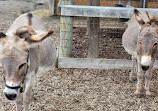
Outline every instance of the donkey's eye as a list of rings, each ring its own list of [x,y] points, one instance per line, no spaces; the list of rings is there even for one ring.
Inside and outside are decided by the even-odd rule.
[[[19,70],[23,68],[24,67],[26,63],[23,63],[25,64],[21,64],[19,67]]]
[[[142,45],[142,41],[139,41],[139,44]]]
[[[153,47],[154,46],[157,46],[158,43],[154,43]]]

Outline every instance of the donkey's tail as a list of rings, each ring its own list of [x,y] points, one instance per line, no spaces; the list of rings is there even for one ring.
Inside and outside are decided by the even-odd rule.
[[[32,19],[33,15],[30,13],[27,14],[28,20],[28,25],[31,26],[32,24]]]

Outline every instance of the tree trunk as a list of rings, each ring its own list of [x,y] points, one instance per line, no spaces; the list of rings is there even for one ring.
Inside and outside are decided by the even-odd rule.
[[[95,58],[99,57],[99,45],[98,47],[99,43],[99,39],[98,41],[99,36],[100,26],[100,19],[97,17],[89,17],[87,20],[87,30],[89,38],[89,42],[88,53],[88,57],[93,58]],[[89,5],[92,6],[100,6],[100,0],[89,0]]]

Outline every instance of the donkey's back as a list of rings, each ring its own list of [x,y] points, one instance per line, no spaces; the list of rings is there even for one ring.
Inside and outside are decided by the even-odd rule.
[[[6,34],[6,35],[13,36],[13,35],[16,31],[17,29],[23,26],[28,26],[28,14],[26,13],[21,15],[13,22],[13,23],[9,28]],[[34,28],[35,32],[39,33],[43,33],[47,32],[47,28],[45,26],[43,22],[38,16],[34,15],[33,14],[33,18],[32,16],[30,23],[31,21],[31,26],[33,30]]]

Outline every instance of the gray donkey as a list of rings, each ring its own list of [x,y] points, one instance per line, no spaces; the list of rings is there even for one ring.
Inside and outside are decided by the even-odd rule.
[[[56,49],[53,43],[53,39],[49,36],[53,33],[53,30],[49,30],[48,32],[40,18],[36,16],[29,13],[28,14],[24,14],[18,17],[13,23],[8,30],[6,34],[5,34],[1,32],[0,35],[0,39],[2,43],[1,45],[0,54],[0,63],[2,64],[3,74],[4,78],[5,88],[3,92],[6,98],[10,100],[15,100],[16,106],[16,111],[20,111],[23,109],[22,106],[23,101],[24,111],[28,111],[29,110],[29,106],[31,99],[32,88],[33,84],[36,74],[39,74],[48,71],[53,68],[56,63]]]
[[[134,13],[135,17],[132,17],[130,21],[128,23],[128,27],[124,33],[122,39],[123,46],[126,51],[130,54],[132,55],[132,61],[133,67],[129,76],[130,80],[133,80],[134,78],[134,74],[137,74],[137,82],[135,94],[138,95],[141,93],[141,86],[144,76],[145,78],[145,85],[146,95],[151,95],[151,91],[150,93],[149,88],[150,81],[152,74],[151,75],[151,70],[153,67],[154,63],[157,58],[157,54],[158,50],[157,51],[158,43],[158,20],[157,18],[153,16],[153,17],[147,12],[141,12],[141,14],[138,10],[134,9]]]

